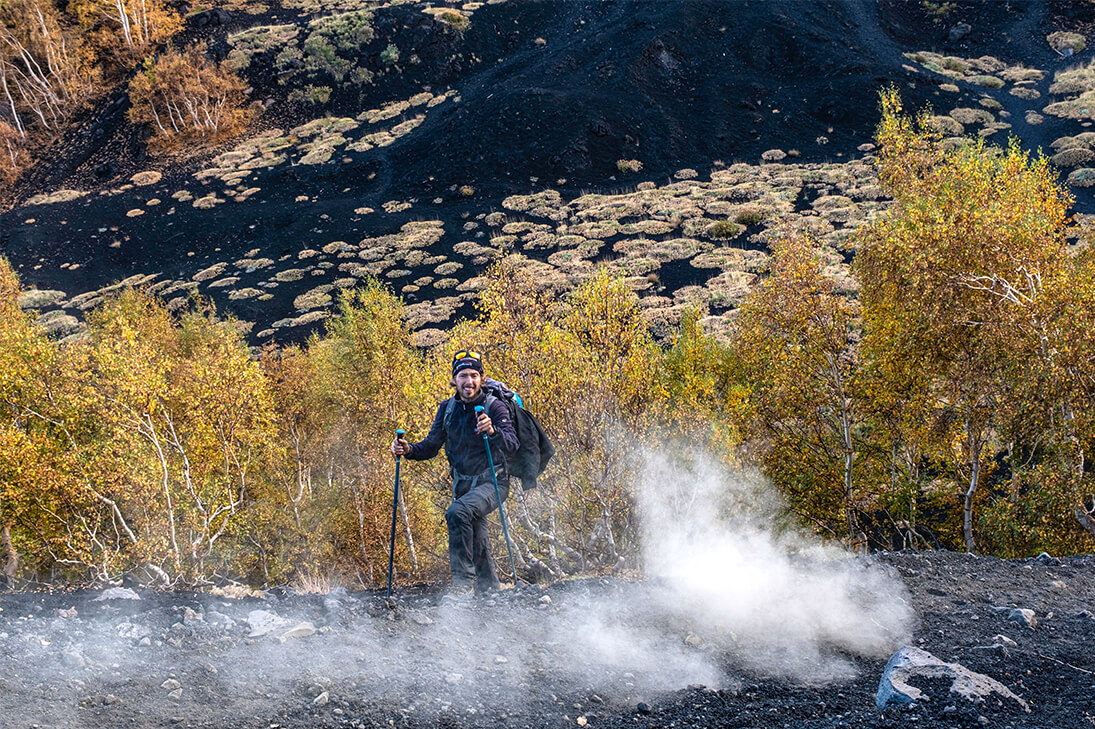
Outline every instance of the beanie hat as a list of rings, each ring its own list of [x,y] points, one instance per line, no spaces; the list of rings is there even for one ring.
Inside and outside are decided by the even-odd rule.
[[[452,376],[454,377],[461,371],[467,369],[472,369],[482,374],[484,372],[481,355],[474,351],[466,350],[462,350],[455,353],[452,365]]]

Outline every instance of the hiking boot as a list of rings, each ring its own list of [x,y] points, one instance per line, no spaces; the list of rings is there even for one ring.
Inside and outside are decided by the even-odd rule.
[[[497,580],[493,582],[489,582],[485,581],[477,583],[475,590],[478,597],[489,597],[493,596],[501,590],[501,585]]]

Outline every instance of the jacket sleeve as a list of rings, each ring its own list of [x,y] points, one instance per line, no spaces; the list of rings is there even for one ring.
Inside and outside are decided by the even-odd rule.
[[[419,442],[410,444],[410,452],[405,456],[410,460],[426,460],[437,455],[446,440],[446,436],[444,424],[444,413],[449,401],[445,400],[440,403],[435,419],[426,438]]]
[[[492,449],[500,448],[507,454],[516,453],[520,446],[515,426],[510,417],[505,403],[497,399],[492,403],[489,413],[495,432],[489,439]]]

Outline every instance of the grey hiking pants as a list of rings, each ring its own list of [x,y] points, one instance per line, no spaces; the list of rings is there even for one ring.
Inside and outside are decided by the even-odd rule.
[[[448,530],[450,568],[454,585],[458,587],[473,587],[480,592],[499,589],[500,585],[490,547],[487,516],[498,507],[493,480],[489,471],[474,477],[454,472],[453,502],[445,513]],[[498,487],[503,500],[508,497],[509,488],[508,478],[504,472],[499,472]]]

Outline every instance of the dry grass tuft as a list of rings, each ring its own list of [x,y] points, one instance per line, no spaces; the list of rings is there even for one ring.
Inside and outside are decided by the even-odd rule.
[[[1059,53],[1065,52],[1069,54],[1080,52],[1086,48],[1086,37],[1079,33],[1059,31],[1048,35],[1046,39],[1050,46]]]
[[[32,197],[26,202],[26,206],[50,204],[69,202],[87,196],[87,192],[69,189],[65,189],[49,193],[43,193]]]
[[[1095,151],[1085,147],[1069,147],[1051,157],[1051,162],[1058,167],[1078,167],[1095,159]]]
[[[158,182],[162,179],[162,172],[150,170],[137,173],[130,178],[133,183],[138,186],[146,186],[154,184]]]

